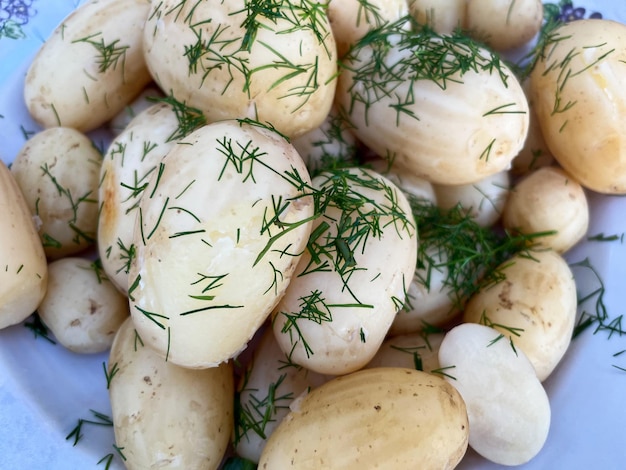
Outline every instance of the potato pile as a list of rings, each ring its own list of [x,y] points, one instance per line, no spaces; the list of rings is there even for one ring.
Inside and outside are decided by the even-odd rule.
[[[626,93],[620,83],[626,75],[625,26],[608,20],[581,20],[567,24],[549,23],[549,34],[541,35],[543,12],[541,1],[285,1],[89,0],[63,21],[35,57],[26,77],[24,95],[28,110],[43,129],[26,143],[9,170],[0,165],[0,260],[0,328],[19,323],[36,310],[61,344],[80,354],[110,349],[108,378],[116,441],[127,468],[218,468],[228,456],[246,459],[262,468],[455,468],[470,447],[492,462],[515,466],[529,461],[543,448],[550,424],[550,404],[542,384],[567,352],[576,319],[576,285],[563,255],[586,235],[589,219],[586,191],[626,194]],[[528,44],[540,35],[527,69],[512,66],[500,54]],[[108,127],[111,139],[100,154],[90,142],[90,131]]]

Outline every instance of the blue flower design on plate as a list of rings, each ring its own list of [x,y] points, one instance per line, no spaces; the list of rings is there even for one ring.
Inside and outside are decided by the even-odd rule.
[[[23,32],[22,27],[28,23],[30,18],[36,15],[37,11],[33,7],[33,3],[37,0],[0,0],[0,40],[4,37],[12,39],[22,39],[26,37],[25,33]]]
[[[554,22],[563,23],[588,18],[602,19],[602,14],[598,12],[591,12],[587,17],[587,10],[583,7],[574,7],[572,0],[562,0],[557,3],[545,3],[544,6],[545,18]]]

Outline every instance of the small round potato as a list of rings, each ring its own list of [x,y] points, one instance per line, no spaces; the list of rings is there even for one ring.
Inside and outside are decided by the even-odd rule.
[[[65,347],[71,351],[84,354],[103,352],[110,348],[117,330],[129,315],[128,301],[107,278],[100,265],[96,262],[77,257],[67,257],[50,263],[48,269],[49,276],[47,292],[38,309],[38,313],[46,326],[50,328],[56,339]]]
[[[38,132],[26,142],[14,160],[11,170],[23,193],[31,212],[35,216],[46,255],[50,260],[78,253],[93,245],[96,239],[98,216],[98,181],[102,157],[90,139],[82,133],[71,128],[55,127]]]
[[[543,19],[543,4],[541,0],[467,0],[466,27],[471,35],[483,41],[488,45],[498,51],[506,51],[520,47],[531,41],[537,34],[541,27]]]
[[[173,109],[168,103],[157,103],[140,112],[111,142],[101,164],[98,194],[100,205],[97,232],[98,248],[103,267],[109,278],[125,295],[128,290],[128,273],[136,248],[133,242],[133,234],[140,200],[144,193],[150,193],[151,189],[149,182],[152,174],[157,173],[161,160],[176,144],[177,139],[173,139],[179,128],[179,122]]]
[[[576,286],[573,274],[567,262],[557,253],[551,250],[529,252],[530,256],[523,254],[516,255],[497,268],[505,277],[499,282],[484,288],[470,298],[465,307],[463,318],[465,322],[480,323],[492,327],[510,339],[517,349],[523,350],[535,369],[538,378],[543,381],[551,374],[561,360],[570,344],[576,318],[577,305]]]
[[[450,470],[456,467],[466,451],[469,431],[465,405],[455,388],[440,377],[425,372],[402,368],[384,367],[363,370],[336,378],[318,387],[292,405],[291,410],[271,436],[262,454],[258,469],[263,470],[294,468],[320,469],[332,467],[348,470],[359,470],[370,468],[394,470],[403,469],[425,469]]]
[[[558,167],[551,166],[540,168],[529,174],[516,184],[511,191],[503,212],[503,226],[513,233],[517,232],[530,235],[534,233],[554,231],[553,235],[548,235],[532,240],[538,245],[550,248],[558,252],[563,253],[569,250],[585,236],[589,225],[590,214],[586,195],[582,186],[564,171]]]
[[[253,357],[241,379],[236,397],[236,413],[234,437],[235,450],[237,455],[254,462],[258,462],[266,442],[284,417],[288,414],[291,403],[312,388],[317,387],[329,380],[328,377],[289,363],[287,356],[279,347],[270,327],[263,334],[254,351]]]
[[[490,52],[476,45],[470,49],[456,36],[438,35],[428,31],[407,31],[388,25],[361,42],[346,57],[337,88],[337,101],[349,119],[356,137],[378,155],[391,161],[400,171],[426,179],[432,183],[453,185],[474,183],[506,169],[522,147],[528,131],[528,103],[520,84],[512,71]],[[442,65],[433,66],[433,56],[451,58]]]

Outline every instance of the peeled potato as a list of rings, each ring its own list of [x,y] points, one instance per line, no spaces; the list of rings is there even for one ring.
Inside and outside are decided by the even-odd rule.
[[[0,329],[19,323],[24,320],[35,311],[45,294],[47,287],[47,263],[44,251],[29,210],[21,191],[12,174],[0,159],[0,257],[3,267],[0,271]]]
[[[626,25],[606,19],[584,19],[563,24],[553,32],[530,76],[530,86],[533,103],[546,142],[554,157],[562,167],[585,187],[597,192],[611,194],[626,194],[626,89],[623,84],[623,78],[626,73]]]
[[[415,468],[432,470],[453,469],[459,462],[467,449],[468,425],[465,404],[454,388],[441,378],[424,372],[401,368],[374,368],[360,371],[334,379],[313,390],[292,406],[291,411],[271,436],[261,456],[258,469],[305,468],[309,469],[334,468],[361,470],[365,468],[387,469],[391,470]]]
[[[457,389],[467,406],[469,422],[469,445],[485,458],[501,465],[520,465],[529,461],[541,450],[547,438],[551,419],[550,404],[545,390],[536,376],[532,365],[521,350],[513,348],[507,339],[494,329],[483,325],[466,323],[455,327],[447,333],[439,348],[439,360],[445,379]]]
[[[480,323],[491,326],[513,341],[516,347],[524,352],[534,367],[538,377],[542,382],[553,372],[569,347],[575,323],[577,306],[576,286],[572,271],[563,257],[552,250],[532,251],[529,257],[519,253],[497,268],[505,276],[503,280],[483,288],[469,299],[464,309],[463,320],[467,322]]]

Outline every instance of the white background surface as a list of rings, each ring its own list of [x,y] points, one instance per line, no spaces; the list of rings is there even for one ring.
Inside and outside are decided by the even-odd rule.
[[[41,339],[34,340],[32,333],[21,325],[0,331],[0,469],[20,469],[77,470],[104,468],[104,464],[96,465],[101,458],[113,451],[113,429],[84,425],[82,440],[75,447],[64,438],[76,425],[79,418],[92,418],[90,409],[110,415],[105,378],[102,366],[108,355],[82,356],[70,353]],[[626,368],[626,354],[613,356],[626,348],[626,337],[608,337],[608,333],[589,330],[575,340],[560,366],[545,383],[552,405],[552,424],[548,440],[543,450],[532,462],[519,468],[527,469],[584,469],[593,468],[605,470],[626,468],[626,373],[613,365]],[[22,128],[32,132],[37,129],[25,112],[22,100],[23,77],[32,56],[53,28],[78,2],[71,0],[33,0],[31,9],[39,11],[23,29],[27,37],[19,40],[0,38],[0,158],[10,162],[24,143]],[[587,242],[574,249],[567,257],[572,263],[588,257],[606,285],[605,301],[610,318],[616,318],[626,311],[626,242]],[[589,234],[622,235],[626,232],[626,198],[590,195],[592,218]],[[605,17],[626,19],[626,7],[623,1],[575,2],[575,6],[585,6],[589,11],[601,11]],[[469,451],[459,469],[495,469],[503,467],[488,463]],[[581,283],[580,292],[587,293],[597,286]],[[122,468],[117,457],[112,468]]]

